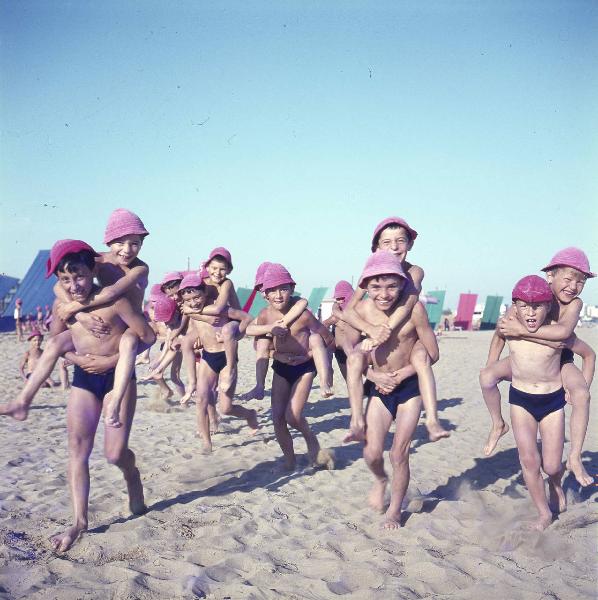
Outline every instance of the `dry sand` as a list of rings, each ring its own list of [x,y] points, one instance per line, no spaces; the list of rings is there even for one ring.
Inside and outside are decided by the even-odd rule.
[[[421,421],[416,431],[411,457],[411,474],[405,526],[397,531],[380,530],[380,517],[366,508],[365,497],[372,481],[357,444],[341,445],[349,420],[347,392],[339,373],[335,373],[336,398],[320,401],[318,388],[313,388],[306,414],[322,445],[336,449],[338,470],[279,475],[279,453],[269,416],[269,398],[246,403],[261,410],[262,431],[251,438],[235,419],[223,419],[223,432],[214,437],[215,453],[202,457],[194,431],[194,408],[161,410],[153,399],[155,384],[139,384],[139,404],[130,442],[141,470],[149,513],[133,518],[127,513],[125,487],[117,468],[107,464],[102,457],[103,425],[99,428],[91,463],[90,531],[65,556],[53,554],[48,539],[70,523],[71,512],[66,482],[65,394],[58,390],[41,390],[27,421],[0,420],[0,533],[1,549],[0,598],[118,598],[143,599],[204,597],[222,599],[303,598],[311,600],[336,597],[368,599],[408,598],[565,599],[596,598],[597,486],[582,491],[569,473],[564,481],[570,509],[543,533],[525,531],[522,524],[535,514],[523,484],[512,433],[503,436],[493,457],[481,457],[490,421],[477,387],[478,370],[484,363],[491,332],[457,333],[441,338],[441,360],[436,367],[441,421],[453,432],[450,439],[430,444]],[[16,367],[26,344],[17,344],[14,335],[0,335],[2,401],[21,387]],[[253,381],[253,349],[246,339],[240,344],[240,392],[248,391]],[[584,452],[585,464],[595,476],[598,472],[598,438],[594,413]],[[598,329],[583,329],[578,333],[596,349]],[[305,465],[305,445],[299,436],[294,441]]]

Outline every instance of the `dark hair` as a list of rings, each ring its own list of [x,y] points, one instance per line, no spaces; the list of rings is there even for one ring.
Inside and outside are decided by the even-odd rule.
[[[85,265],[91,272],[95,266],[95,256],[93,252],[86,250],[82,250],[78,252],[66,254],[58,263],[53,273],[64,272],[72,273],[76,271],[77,265]]]
[[[218,260],[224,262],[227,266],[228,269],[232,271],[232,267],[228,259],[223,256],[219,254],[215,254],[205,265],[207,267],[214,260]]]
[[[167,282],[161,285],[161,289],[162,291],[165,289],[169,289],[175,286],[176,285],[180,285],[182,279],[176,279]]]
[[[182,295],[184,293],[188,291],[195,291],[200,292],[205,294],[206,292],[206,286],[204,282],[203,282],[197,286],[186,287],[181,290],[177,292]]]

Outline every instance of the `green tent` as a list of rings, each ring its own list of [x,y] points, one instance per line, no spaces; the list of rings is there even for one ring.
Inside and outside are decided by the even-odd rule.
[[[328,289],[327,287],[315,287],[312,291],[309,297],[308,302],[308,308],[316,315],[322,301]]]
[[[480,330],[488,330],[495,329],[499,315],[503,297],[501,296],[487,296],[480,326]]]
[[[427,292],[426,296],[431,296],[437,298],[438,302],[435,304],[427,303],[425,306],[429,321],[434,330],[438,324],[441,320],[446,291],[440,291],[436,290],[436,291]]]

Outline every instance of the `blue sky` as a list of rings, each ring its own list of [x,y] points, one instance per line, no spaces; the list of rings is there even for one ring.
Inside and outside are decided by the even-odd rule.
[[[455,308],[459,292],[508,295],[516,280],[541,268],[558,249],[574,244],[583,248],[598,272],[597,210],[598,136],[598,5],[593,2],[250,2],[0,2],[0,272],[22,278],[39,248],[49,248],[56,239],[78,236],[100,249],[103,231],[110,210],[122,206],[139,213],[151,233],[140,256],[150,264],[153,283],[167,270],[197,265],[216,245],[230,248],[236,268],[231,276],[238,286],[252,284],[255,268],[263,259],[285,263],[303,291],[360,275],[374,226],[387,215],[402,215],[420,233],[410,258],[425,269],[424,289],[447,289],[447,303]],[[590,280],[582,297],[598,305],[598,284]]]

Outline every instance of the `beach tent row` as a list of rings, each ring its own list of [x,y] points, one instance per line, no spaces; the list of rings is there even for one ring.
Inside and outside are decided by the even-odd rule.
[[[22,299],[22,315],[32,314],[35,318],[36,310],[37,306],[41,306],[43,310],[46,304],[51,306],[54,300],[53,287],[55,283],[55,278],[45,279],[46,265],[49,256],[49,250],[40,250],[28,270],[25,276],[18,287],[16,292],[2,313],[0,320],[0,332],[9,331],[14,329],[14,320],[13,316],[17,298]]]

